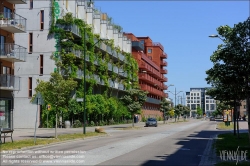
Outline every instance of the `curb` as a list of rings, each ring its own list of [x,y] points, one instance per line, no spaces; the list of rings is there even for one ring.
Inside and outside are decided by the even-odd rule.
[[[199,166],[213,166],[217,163],[216,158],[216,151],[215,147],[213,147],[214,142],[217,138],[217,135],[212,136],[210,137],[205,150],[203,153],[202,157],[201,158],[201,162],[200,160]]]

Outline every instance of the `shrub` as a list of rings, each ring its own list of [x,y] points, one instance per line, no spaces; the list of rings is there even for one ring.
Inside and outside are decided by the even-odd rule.
[[[75,120],[74,125],[73,123],[73,128],[77,128],[82,127],[82,122],[81,124],[80,120]]]
[[[147,120],[145,116],[142,117],[142,122],[146,122],[146,120]]]

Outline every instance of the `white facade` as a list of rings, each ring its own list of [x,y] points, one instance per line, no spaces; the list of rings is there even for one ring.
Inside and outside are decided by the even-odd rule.
[[[214,99],[210,96],[206,95],[206,88],[190,88],[190,92],[186,92],[186,106],[188,106],[189,107],[191,111],[190,113],[190,117],[195,115],[197,111],[197,107],[199,106],[207,116],[210,116],[212,112],[216,110],[216,103]]]
[[[15,63],[15,75],[20,76],[21,78],[21,86],[20,91],[15,92],[14,103],[14,111],[13,115],[14,123],[14,128],[34,128],[36,116],[37,106],[30,103],[31,98],[29,96],[29,78],[33,79],[32,80],[32,95],[35,94],[35,89],[37,85],[36,80],[40,79],[48,81],[51,73],[54,72],[55,67],[54,60],[51,60],[52,53],[56,51],[55,47],[56,43],[54,36],[51,37],[48,35],[51,21],[51,0],[45,1],[33,1],[33,7],[34,8],[30,9],[30,3],[24,4],[20,4],[16,5],[16,12],[18,13],[27,19],[26,25],[27,33],[23,34],[15,34],[15,40],[16,44],[23,46],[29,49],[29,33],[33,33],[32,44],[32,53],[27,54],[26,62],[19,63]],[[119,46],[123,51],[131,53],[131,42],[127,40],[123,42],[123,33],[119,34],[120,38],[118,38],[117,30],[112,27],[112,25],[108,25],[107,21],[101,19],[102,13],[100,12],[94,12],[94,6],[87,7],[82,5],[87,3],[83,1],[76,1],[67,0],[63,1],[54,1],[59,4],[58,15],[60,19],[65,13],[70,12],[76,17],[82,19],[92,26],[94,33],[99,34],[103,38],[114,39],[115,43],[115,46]],[[40,13],[42,9],[44,12],[44,29],[40,31]],[[40,74],[40,55],[43,55],[43,75]],[[40,114],[38,111],[38,120]],[[40,122],[38,121],[38,127]]]

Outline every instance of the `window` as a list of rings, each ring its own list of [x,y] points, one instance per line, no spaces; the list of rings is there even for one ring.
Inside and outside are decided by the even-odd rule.
[[[30,0],[30,9],[33,9],[33,0]]]
[[[210,104],[210,110],[214,110],[215,109],[214,104]]]
[[[9,74],[10,76],[11,72],[11,68],[9,67],[3,66],[3,69],[2,74]]]
[[[0,55],[5,55],[8,53],[5,53],[5,40],[6,42],[5,36],[0,35]]]
[[[148,49],[148,53],[152,53],[152,49]]]
[[[194,96],[196,96],[196,93],[194,93]]]
[[[28,82],[28,96],[31,97],[32,97],[32,77],[29,77]]]
[[[6,7],[4,7],[4,18],[12,19],[12,10]]]
[[[33,51],[33,33],[29,33],[29,53],[32,53]]]
[[[40,75],[43,75],[43,55],[40,55]]]
[[[244,105],[243,108],[246,109],[246,105]]]
[[[44,30],[44,10],[41,10],[40,13],[40,30]]]
[[[197,93],[197,96],[199,96],[199,93]]]
[[[193,93],[191,93],[191,96],[193,96]]]
[[[191,110],[196,110],[196,104],[191,104]]]

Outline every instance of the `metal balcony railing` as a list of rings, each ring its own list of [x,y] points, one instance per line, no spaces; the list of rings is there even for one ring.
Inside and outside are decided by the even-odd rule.
[[[26,31],[26,18],[23,17],[13,12],[0,12],[0,27],[5,30],[13,33],[24,32]]]
[[[6,74],[0,74],[0,89],[11,90],[18,90],[19,92],[20,88],[20,77],[12,75]]]
[[[24,61],[26,60],[27,49],[21,46],[17,45],[13,43],[3,43],[5,44],[0,44],[0,58],[3,57],[7,59],[11,59],[15,61],[13,62]]]
[[[164,61],[161,61],[160,65],[163,66],[167,66],[167,62],[163,60]]]

